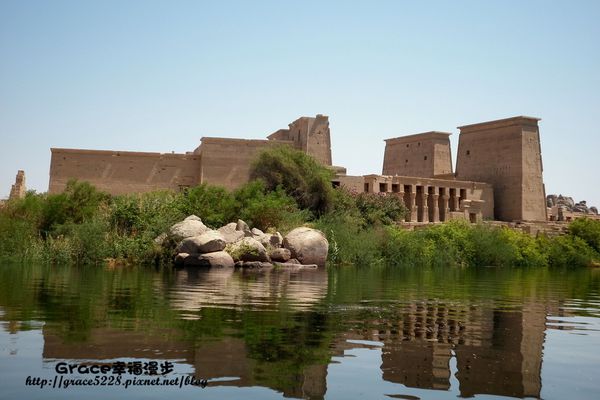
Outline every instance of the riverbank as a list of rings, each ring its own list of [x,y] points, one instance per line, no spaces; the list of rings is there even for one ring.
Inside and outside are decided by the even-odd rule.
[[[171,245],[157,243],[156,238],[187,215],[197,214],[209,228],[217,228],[238,217],[244,217],[251,227],[269,232],[279,231],[284,235],[297,226],[307,226],[323,231],[329,242],[328,265],[404,265],[425,266],[436,265],[459,266],[533,266],[582,267],[597,264],[600,259],[600,222],[580,218],[570,224],[565,234],[553,238],[542,234],[535,237],[521,231],[505,227],[456,221],[424,227],[409,232],[394,223],[403,217],[403,209],[390,198],[334,190],[331,208],[320,215],[300,207],[282,190],[268,191],[261,182],[254,182],[233,193],[215,187],[201,186],[184,193],[157,192],[131,196],[108,196],[83,183],[72,182],[64,195],[28,194],[24,199],[8,203],[0,212],[0,258],[5,261],[86,264],[123,264],[132,263],[169,265],[173,262],[176,249]]]

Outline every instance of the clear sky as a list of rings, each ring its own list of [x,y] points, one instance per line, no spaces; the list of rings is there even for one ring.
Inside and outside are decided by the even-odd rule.
[[[433,130],[453,132],[452,143],[455,151],[458,138],[457,126],[518,115],[539,116],[546,193],[564,193],[600,207],[600,145],[600,1],[361,1],[114,1],[58,1],[0,0],[0,198],[7,196],[18,169],[26,170],[28,188],[47,191],[51,147],[174,152],[193,151],[202,136],[262,138],[301,116],[329,115],[334,164],[346,166],[349,174],[381,173],[385,138]]]

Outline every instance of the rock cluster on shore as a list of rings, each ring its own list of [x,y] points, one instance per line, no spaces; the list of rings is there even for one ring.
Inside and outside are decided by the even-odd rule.
[[[587,214],[593,214],[598,215],[598,209],[593,206],[588,206],[585,200],[579,202],[575,202],[573,198],[568,196],[558,195],[552,194],[547,196],[546,200],[547,204],[547,207],[552,207],[557,206],[571,212],[577,212]]]
[[[174,260],[175,265],[182,266],[228,267],[261,268],[279,266],[298,268],[317,267],[325,265],[329,247],[327,239],[321,231],[306,227],[300,227],[292,230],[284,238],[279,232],[271,233],[266,233],[256,228],[251,228],[242,220],[230,223],[215,230],[209,228],[204,225],[199,217],[193,215],[170,227],[169,236],[177,242],[176,253]]]

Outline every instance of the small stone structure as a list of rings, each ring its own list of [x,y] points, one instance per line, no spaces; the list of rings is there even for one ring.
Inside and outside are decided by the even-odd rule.
[[[49,193],[58,193],[64,189],[68,180],[72,178],[88,181],[100,189],[112,194],[143,192],[161,189],[180,190],[203,183],[234,189],[249,181],[252,162],[260,151],[275,145],[291,146],[312,156],[321,163],[335,171],[334,186],[344,186],[353,191],[401,196],[409,211],[406,222],[417,223],[439,222],[457,218],[464,218],[472,222],[484,220],[519,221],[546,221],[547,215],[538,122],[538,118],[520,116],[458,127],[460,131],[456,171],[453,172],[449,133],[434,131],[419,134],[387,139],[381,175],[347,176],[344,168],[332,166],[330,129],[328,117],[320,114],[315,117],[302,117],[289,124],[287,129],[280,129],[263,140],[203,137],[200,146],[193,151],[182,154],[169,154],[65,149],[52,148]]]
[[[548,217],[548,221],[557,221],[559,222],[564,221],[569,222],[575,219],[584,217],[597,220],[600,220],[600,215],[598,215],[598,209],[594,206],[588,206],[585,200],[576,203],[572,197],[552,194],[547,196],[546,202]]]
[[[16,184],[12,185],[9,197],[9,200],[17,199],[21,199],[25,197],[26,191],[25,177],[25,173],[23,170],[19,170],[16,176],[15,183]]]

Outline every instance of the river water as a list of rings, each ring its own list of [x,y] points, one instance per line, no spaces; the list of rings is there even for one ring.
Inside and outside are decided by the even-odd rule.
[[[600,270],[495,269],[408,269],[377,267],[351,267],[296,271],[250,271],[215,269],[157,269],[146,267],[115,268],[26,265],[1,265],[0,270],[0,399],[83,398],[87,399],[124,398],[264,399],[295,398],[360,399],[414,399],[526,397],[553,399],[593,399],[600,397]],[[72,373],[63,370],[64,365],[75,365]]]

